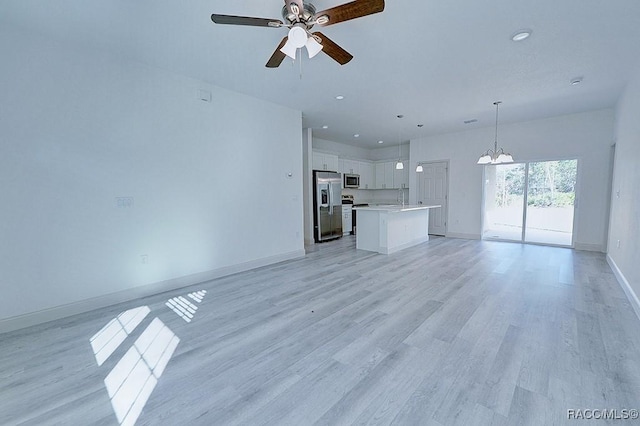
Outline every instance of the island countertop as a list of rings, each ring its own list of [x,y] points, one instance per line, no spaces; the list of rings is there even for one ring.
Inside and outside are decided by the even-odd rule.
[[[421,210],[433,208],[438,208],[442,206],[438,205],[410,205],[407,204],[403,205],[387,205],[369,206],[365,206],[353,207],[354,210],[372,211],[376,211],[393,213],[406,211]]]
[[[437,205],[407,205],[398,204],[394,205],[383,205],[354,207],[357,217],[356,248],[385,254],[389,254],[425,242],[429,240],[428,230],[430,209],[441,207]]]

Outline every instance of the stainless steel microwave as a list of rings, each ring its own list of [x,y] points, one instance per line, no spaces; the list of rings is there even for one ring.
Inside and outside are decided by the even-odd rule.
[[[360,184],[360,176],[356,174],[345,174],[343,175],[344,183],[344,188],[359,188]]]

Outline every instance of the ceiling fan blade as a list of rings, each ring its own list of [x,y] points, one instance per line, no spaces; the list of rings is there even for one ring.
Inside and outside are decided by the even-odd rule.
[[[284,0],[284,2],[289,12],[296,15],[297,16],[299,16],[304,10],[303,0]],[[294,6],[293,5],[297,6],[298,10],[296,13]]]
[[[286,35],[280,43],[266,64],[266,67],[271,68],[277,68],[282,62],[286,56],[280,49],[284,46],[288,39]]]
[[[283,25],[283,22],[277,19],[273,19],[261,18],[238,16],[226,15],[212,14],[211,19],[214,23],[219,24],[243,25],[250,26],[269,27],[273,27],[277,28]]]
[[[365,16],[381,12],[384,10],[385,4],[384,0],[356,0],[351,2],[322,11],[315,14],[316,19],[325,16],[329,19],[326,23],[319,23],[320,26],[327,26]]]
[[[323,47],[322,52],[323,52],[342,65],[344,65],[353,59],[353,56],[341,47],[321,33],[320,32],[316,32],[312,34],[320,38],[320,43]]]

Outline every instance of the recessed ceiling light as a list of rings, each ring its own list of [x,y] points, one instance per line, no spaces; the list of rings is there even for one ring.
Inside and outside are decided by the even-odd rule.
[[[357,138],[361,135],[358,134],[354,134],[354,138]]]
[[[327,129],[330,127],[327,125],[323,125],[322,127],[323,129]]]
[[[343,95],[340,95],[336,96],[336,99],[339,100],[343,100],[344,98],[344,96]]]
[[[532,30],[527,29],[523,29],[518,31],[512,35],[511,39],[514,41],[519,42],[517,41],[522,41],[530,37],[532,33]]]
[[[577,77],[570,80],[570,84],[573,85],[577,85],[581,83],[583,79],[582,77]]]
[[[381,139],[380,141],[379,139],[378,144],[383,144],[384,143]]]

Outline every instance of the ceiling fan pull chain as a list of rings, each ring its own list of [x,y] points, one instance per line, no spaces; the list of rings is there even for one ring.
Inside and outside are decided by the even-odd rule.
[[[299,56],[300,60],[299,59],[300,65],[299,76],[300,80],[302,80],[303,72],[303,68],[302,64],[303,60],[302,59],[302,55]]]

